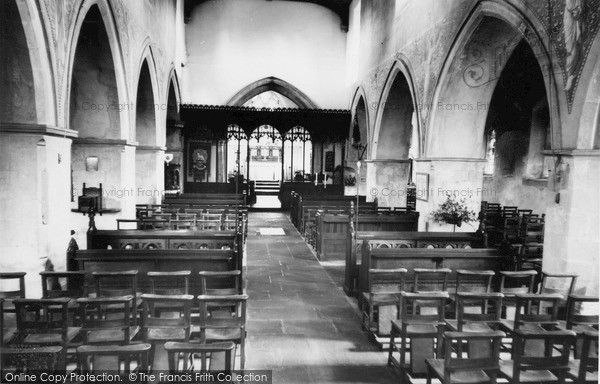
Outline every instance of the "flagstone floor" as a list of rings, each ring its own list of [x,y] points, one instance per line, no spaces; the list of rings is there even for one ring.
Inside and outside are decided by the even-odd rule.
[[[398,382],[399,378],[387,365],[387,354],[369,341],[366,333],[361,328],[361,322],[355,299],[348,298],[342,290],[343,269],[340,265],[326,268],[320,264],[309,247],[293,226],[285,213],[251,212],[249,218],[249,227],[247,243],[247,291],[249,295],[248,314],[247,369],[273,369],[273,383],[387,383]],[[260,235],[259,228],[284,228],[285,235]]]

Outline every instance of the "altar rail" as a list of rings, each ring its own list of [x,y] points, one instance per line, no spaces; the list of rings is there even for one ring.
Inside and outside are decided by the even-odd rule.
[[[357,255],[361,256],[361,250],[364,244],[371,249],[425,248],[447,249],[448,248],[460,249],[473,248],[483,248],[483,242],[482,236],[476,233],[432,232],[419,232],[413,231],[403,232],[389,231],[385,232],[379,231],[358,231],[355,238],[354,230],[351,228],[346,234],[345,275],[344,290],[349,295],[356,295],[358,290],[358,285],[360,269],[362,262]]]
[[[453,287],[455,282],[457,269],[474,270],[510,270],[513,263],[512,257],[504,256],[496,249],[483,248],[479,249],[450,249],[404,248],[388,249],[378,248],[370,249],[368,242],[364,241],[361,247],[362,260],[359,278],[359,292],[368,292],[369,269],[385,269],[404,268],[408,270],[405,281],[412,282],[414,268],[448,268],[453,271],[449,276],[449,288]]]
[[[316,249],[318,260],[327,260],[334,259],[343,260],[346,256],[348,252],[348,234],[351,230],[350,219],[350,215],[339,215],[323,212],[319,212],[316,216]],[[358,224],[358,231],[418,231],[418,226],[419,212],[397,212],[393,214],[365,214],[359,213],[358,221],[352,217],[352,225]]]
[[[203,271],[225,271],[237,269],[238,255],[235,250],[105,250],[96,250],[76,250],[75,258],[79,270],[88,272],[101,271],[112,272],[132,270],[138,270],[138,289],[144,292],[149,292],[150,282],[146,275],[148,271],[172,271],[191,270],[190,294],[197,295],[201,294],[200,283],[198,272]],[[94,292],[93,281],[86,281],[89,291]]]

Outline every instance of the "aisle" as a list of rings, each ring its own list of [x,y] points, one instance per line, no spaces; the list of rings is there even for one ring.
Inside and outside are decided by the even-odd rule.
[[[386,364],[387,354],[381,351],[368,341],[366,333],[361,330],[358,312],[341,288],[341,284],[336,285],[305,243],[284,213],[250,212],[247,244],[248,266],[248,282],[247,289],[249,295],[247,361],[247,369],[273,369],[273,383],[388,383],[397,382],[398,378]],[[285,235],[259,235],[259,228],[283,228]]]

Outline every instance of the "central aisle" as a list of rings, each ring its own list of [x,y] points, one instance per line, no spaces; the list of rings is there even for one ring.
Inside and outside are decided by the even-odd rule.
[[[341,281],[336,284],[316,258],[284,213],[272,213],[250,212],[247,244],[248,276],[247,290],[249,294],[247,360],[247,369],[273,369],[273,383],[396,383],[399,379],[387,365],[387,353],[381,351],[368,341],[367,334],[361,329],[359,312],[341,289]],[[285,235],[259,235],[259,228],[283,228]]]

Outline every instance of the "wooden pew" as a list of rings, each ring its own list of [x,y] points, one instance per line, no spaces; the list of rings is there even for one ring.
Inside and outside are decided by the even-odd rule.
[[[279,197],[278,197],[281,203],[282,210],[286,211],[291,210],[291,205],[293,204],[294,194],[300,194],[304,196],[344,196],[344,185],[327,185],[327,188],[322,184],[315,186],[314,183],[306,182],[283,182],[280,188]]]
[[[88,234],[88,249],[107,249],[109,245],[113,249],[168,249],[172,250],[183,249],[225,249],[226,246],[230,249],[235,249],[239,240],[236,231],[208,231],[186,230],[157,230],[153,231],[139,230],[99,230],[94,233]]]
[[[349,215],[338,215],[326,213],[318,213],[316,220],[316,249],[318,260],[324,260],[337,259],[342,260],[347,256],[348,234],[351,231]],[[398,212],[394,214],[365,214],[359,213],[358,222],[358,231],[417,231],[419,214],[418,212],[414,212],[406,213]],[[352,218],[352,226],[356,225],[356,218]]]
[[[387,249],[383,248],[370,248],[368,241],[363,241],[361,248],[361,256],[362,262],[360,267],[359,284],[359,292],[365,292],[368,288],[368,279],[369,269],[382,269],[403,268],[408,269],[407,282],[411,282],[414,268],[448,268],[453,271],[449,278],[449,288],[453,287],[456,279],[455,271],[459,269],[474,270],[492,270],[496,271],[504,268],[513,262],[512,257],[504,256],[496,249],[484,248],[478,249],[404,248]]]
[[[298,229],[303,216],[302,207],[311,203],[315,206],[324,205],[350,207],[349,202],[356,202],[356,197],[354,196],[333,195],[329,196],[304,196],[300,194],[294,194],[294,196],[290,213],[290,218],[293,223]],[[359,196],[359,204],[365,203],[365,196]]]
[[[360,267],[362,263],[360,259],[362,243],[366,242],[369,248],[386,248],[390,249],[403,248],[439,248],[444,249],[450,247],[458,249],[465,248],[479,248],[483,247],[483,240],[480,234],[474,233],[432,232],[419,232],[413,231],[405,232],[385,231],[360,231],[356,232],[356,239],[353,225],[346,234],[346,252],[345,257],[346,263],[344,289],[347,295],[356,295],[358,292],[358,283]]]
[[[201,294],[200,279],[197,272],[204,271],[225,271],[238,269],[238,253],[234,250],[103,250],[77,250],[75,257],[79,270],[91,272],[96,271],[115,271],[138,270],[138,290],[149,292],[150,282],[146,274],[150,271],[166,271],[189,270],[193,273],[190,283],[190,294],[197,295]],[[94,290],[92,281],[86,281],[90,292]]]

